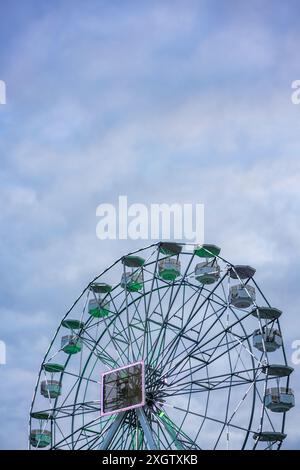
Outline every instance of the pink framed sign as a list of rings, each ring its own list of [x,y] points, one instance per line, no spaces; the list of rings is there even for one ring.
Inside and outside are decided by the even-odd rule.
[[[139,361],[137,362],[108,371],[101,374],[101,416],[105,416],[141,407],[145,405],[145,372],[144,361]]]

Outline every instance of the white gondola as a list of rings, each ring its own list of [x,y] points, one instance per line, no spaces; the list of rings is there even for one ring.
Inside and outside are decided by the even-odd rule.
[[[273,352],[281,347],[283,343],[281,334],[279,330],[271,328],[264,328],[262,333],[260,329],[255,330],[253,334],[253,346],[257,349],[262,352],[264,351],[264,344],[266,352]]]
[[[238,284],[230,287],[229,298],[229,303],[235,307],[238,308],[247,308],[251,305],[252,305],[255,300],[256,297],[255,292],[255,288],[251,286],[248,285],[244,286],[242,284]]]
[[[179,260],[175,258],[168,258],[161,260],[159,263],[159,275],[163,280],[170,281],[174,281],[179,275],[180,277],[181,268],[181,264]]]
[[[214,283],[219,279],[220,275],[220,267],[214,262],[208,262],[210,261],[206,262],[198,263],[195,268],[195,277],[200,283],[205,284],[210,284]]]
[[[266,389],[264,401],[266,408],[273,412],[277,412],[281,413],[285,412],[289,410],[295,406],[295,399],[294,394],[292,389],[283,387],[276,387],[274,388],[270,388]]]

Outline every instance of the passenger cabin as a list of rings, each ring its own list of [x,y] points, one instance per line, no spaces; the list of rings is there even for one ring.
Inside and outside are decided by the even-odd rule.
[[[123,273],[121,280],[121,287],[126,290],[132,292],[136,292],[140,291],[143,287],[143,275],[141,271],[139,272],[130,272],[126,271],[128,272]]]
[[[61,382],[54,380],[45,380],[41,382],[41,386],[40,390],[42,395],[46,398],[49,398],[54,399],[61,395],[61,388],[62,390]]]
[[[82,347],[82,340],[77,333],[74,332],[77,330],[82,330],[86,324],[78,320],[74,319],[64,319],[61,325],[70,330],[71,330],[71,334],[66,335],[62,337],[61,342],[61,348],[65,353],[70,354],[75,354],[81,351]]]
[[[264,403],[267,408],[273,412],[281,413],[286,412],[295,406],[295,399],[293,390],[291,388],[281,387],[276,387],[274,388],[270,388],[266,389],[265,397],[264,399]]]
[[[179,260],[176,258],[167,258],[160,260],[158,266],[159,272],[159,276],[164,280],[174,282],[176,278],[180,276],[181,265]]]
[[[279,330],[272,328],[263,328],[262,331],[260,329],[256,329],[253,334],[253,346],[260,351],[263,352],[265,347],[266,352],[273,352],[281,347],[283,343],[282,340],[282,336]]]
[[[197,264],[195,268],[195,278],[202,284],[212,284],[216,282],[219,278],[220,276],[220,269],[218,265],[213,261],[205,261],[207,262],[202,262]]]
[[[48,447],[51,443],[51,432],[47,430],[37,429],[31,431],[30,436],[30,443],[33,447],[42,448]]]
[[[237,284],[239,285],[234,285],[230,287],[229,298],[229,303],[235,307],[238,308],[247,308],[251,305],[252,305],[255,300],[256,297],[255,292],[255,288],[251,286],[247,285],[245,286],[241,284]]]
[[[82,347],[82,340],[76,334],[72,334],[70,335],[66,335],[62,337],[61,342],[61,349],[67,354],[75,354],[81,351]]]
[[[88,307],[88,311],[90,315],[96,318],[98,318],[105,317],[109,315],[110,302],[105,300],[102,300],[100,296],[96,299],[93,299],[89,300]]]

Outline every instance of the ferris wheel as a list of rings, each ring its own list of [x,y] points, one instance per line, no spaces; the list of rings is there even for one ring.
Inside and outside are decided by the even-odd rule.
[[[282,312],[270,304],[255,280],[255,269],[247,265],[235,265],[222,258],[218,246],[206,244],[199,246],[167,242],[160,242],[122,257],[91,281],[61,321],[41,365],[30,410],[29,435],[29,447],[37,449],[153,449],[185,450],[210,449],[279,449],[285,437],[285,415],[294,405],[294,394],[289,385],[292,368],[288,366],[279,321]]]

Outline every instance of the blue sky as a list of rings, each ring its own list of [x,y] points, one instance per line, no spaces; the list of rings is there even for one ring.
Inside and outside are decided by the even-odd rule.
[[[292,355],[291,342],[300,338],[299,294],[300,122],[300,107],[291,103],[291,82],[300,78],[298,46],[300,39],[297,1],[183,1],[129,1],[71,1],[3,0],[0,5],[0,79],[5,80],[7,88],[7,104],[0,107],[0,319],[0,339],[7,343],[7,366],[0,366],[1,448],[24,448],[27,444],[27,417],[36,375],[46,347],[65,310],[88,281],[120,255],[145,244],[132,241],[101,241],[96,238],[96,207],[103,202],[115,203],[120,194],[128,195],[129,203],[193,202],[205,204],[205,240],[220,245],[224,256],[234,262],[253,264],[265,293],[285,313],[282,320],[288,357]],[[300,448],[299,405],[287,419],[289,439],[285,447]],[[295,366],[293,385],[300,397],[300,366]]]

